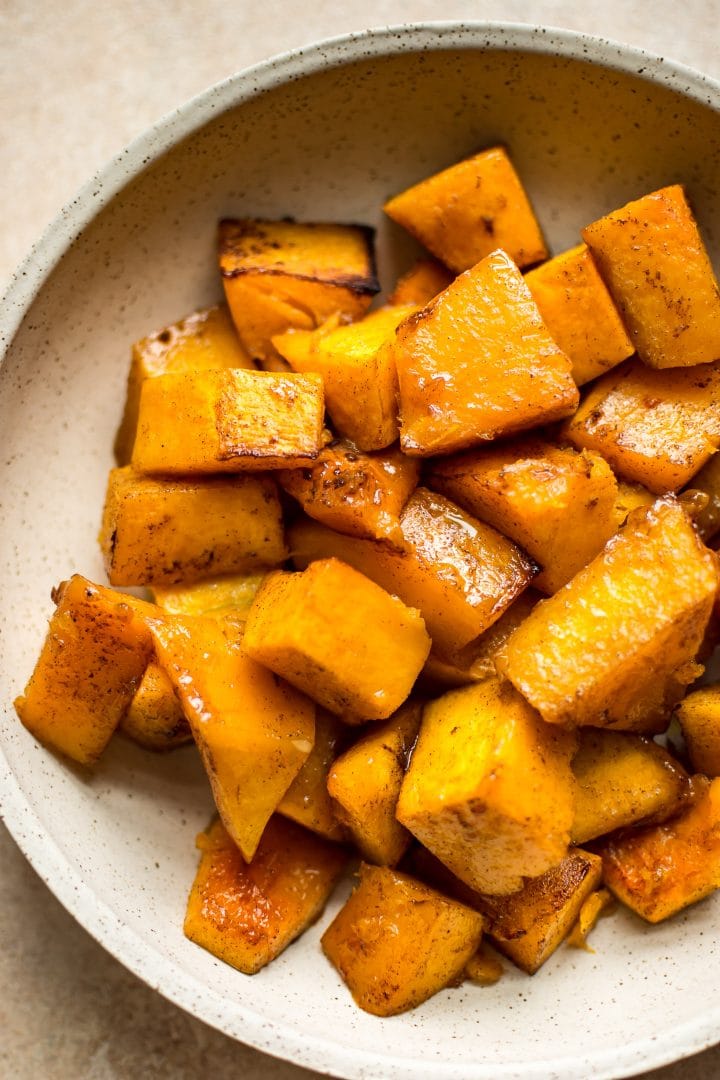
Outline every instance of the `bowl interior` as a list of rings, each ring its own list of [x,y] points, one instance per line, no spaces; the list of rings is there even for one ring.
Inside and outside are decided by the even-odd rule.
[[[649,928],[625,913],[601,924],[594,937],[595,956],[563,948],[533,980],[513,971],[491,990],[468,987],[442,993],[401,1020],[381,1021],[359,1012],[319,951],[318,938],[332,911],[267,970],[249,980],[183,939],[184,901],[195,869],[194,837],[212,812],[208,785],[191,749],[156,758],[118,739],[90,776],[41,750],[15,719],[11,701],[24,685],[44,634],[51,585],[75,571],[103,579],[96,538],[114,430],[121,413],[130,342],[221,295],[213,253],[217,218],[235,213],[376,224],[382,283],[387,289],[412,256],[412,245],[379,211],[387,195],[481,147],[500,141],[509,146],[555,252],[578,242],[580,226],[631,198],[669,182],[685,181],[715,255],[720,242],[717,180],[720,116],[711,106],[635,74],[538,51],[527,37],[456,49],[426,33],[422,50],[399,38],[394,56],[357,44],[345,54],[312,52],[307,73],[288,80],[283,64],[237,83],[233,108],[219,94],[217,115],[131,179],[83,231],[41,287],[0,367],[0,500],[3,524],[0,546],[4,623],[0,675],[3,688],[1,743],[7,762],[7,816],[12,829],[52,888],[103,943],[161,991],[223,1030],[278,1054],[346,1076],[477,1076],[624,1075],[712,1041],[710,1023],[698,1025],[698,1004],[718,1000],[720,971],[712,928],[720,907],[711,899],[663,926]]]

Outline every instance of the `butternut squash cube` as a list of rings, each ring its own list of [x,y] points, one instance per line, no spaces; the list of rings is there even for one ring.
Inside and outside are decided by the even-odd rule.
[[[420,725],[422,707],[415,702],[407,704],[393,717],[378,728],[369,732],[335,761],[328,775],[327,788],[336,805],[338,817],[349,830],[363,857],[373,864],[395,866],[409,845],[411,837],[396,819],[395,812],[401,785]]]
[[[383,449],[398,439],[397,374],[393,358],[382,350],[382,346],[394,336],[397,327],[416,307],[383,307],[351,325],[339,325],[337,320],[332,320],[315,331],[291,331],[273,338],[273,344],[294,371],[322,375],[327,410],[337,432],[365,451]]]
[[[475,984],[485,987],[495,985],[503,975],[504,970],[501,962],[495,953],[490,950],[483,940],[478,950],[467,963],[465,969],[465,976]]]
[[[509,639],[496,662],[500,674],[510,680],[550,724],[582,725],[652,733],[666,728],[670,710],[702,669],[694,662],[711,613],[718,582],[717,558],[701,543],[689,519],[672,495],[630,515],[621,531],[609,541],[602,553],[559,592],[535,609]]]
[[[380,1016],[393,1016],[419,1005],[440,990],[456,981],[481,942],[483,918],[477,913],[394,870],[363,864],[359,884],[322,937],[322,949],[347,985],[357,1005],[367,1012]]]
[[[679,816],[663,824],[649,826],[614,835],[608,838],[599,849],[603,862],[603,876],[606,885],[618,899],[650,923],[657,923],[707,896],[720,886],[720,778],[709,781],[703,776],[693,778],[694,794],[685,811]]]
[[[120,722],[119,730],[130,739],[146,749],[154,751],[164,751],[172,749],[192,741],[191,731],[170,679],[156,662],[151,661],[148,665],[127,711]]]
[[[311,701],[251,659],[242,646],[241,631],[229,622],[210,618],[167,616],[165,621],[151,624],[158,662],[169,677],[180,700],[208,774],[218,812],[224,824],[246,861],[252,860],[267,824],[313,748],[315,708]]]
[[[582,906],[576,923],[567,939],[567,945],[582,949],[591,953],[596,952],[587,943],[587,937],[595,927],[600,917],[611,913],[616,905],[611,893],[606,888],[601,888],[590,894]]]
[[[637,361],[631,361],[596,382],[564,431],[572,445],[600,453],[620,475],[658,494],[683,488],[717,450],[720,443],[720,362],[695,368],[654,371]]]
[[[438,261],[426,258],[417,260],[413,265],[397,282],[393,291],[388,298],[388,303],[395,306],[404,305],[414,305],[422,308],[431,301],[441,292],[450,285],[454,276]]]
[[[150,635],[133,599],[92,583],[79,575],[75,575],[56,592],[57,606],[51,619],[44,645],[24,693],[14,703],[20,720],[35,738],[45,745],[84,765],[91,765],[99,758],[131,702],[153,651]]]
[[[476,521],[447,500],[423,488],[418,488],[408,501],[400,517],[403,546],[401,550],[394,550],[385,544],[343,536],[310,521],[300,521],[289,530],[289,545],[295,565],[304,567],[317,558],[338,557],[410,605],[420,610],[437,651],[444,656],[452,657],[495,622],[532,579],[536,567],[515,545],[490,527]]]
[[[682,185],[671,185],[633,201],[586,227],[582,233],[617,304],[640,359],[652,368],[671,368],[703,364],[720,359],[720,289]]]
[[[361,720],[386,719],[406,700],[430,650],[430,641],[419,613],[337,558],[313,562],[302,574],[277,571],[269,575],[259,590],[248,615],[243,643],[247,654],[306,693],[325,708],[354,722]]]
[[[289,821],[274,816],[268,823],[252,862],[247,864],[221,822],[216,821],[196,839],[202,858],[189,896],[184,926],[185,937],[245,974],[254,974],[276,957],[319,917],[347,861],[347,857],[341,848],[324,841]]]
[[[291,328],[312,330],[336,314],[351,320],[361,317],[379,289],[375,269],[372,228],[350,225],[334,225],[243,219],[221,221],[219,228],[219,262],[226,298],[240,338],[249,354],[261,362],[274,361],[276,355],[271,343],[272,337]]]
[[[547,251],[540,228],[522,184],[505,149],[497,146],[485,150],[438,173],[408,189],[385,204],[385,212],[408,231],[456,273],[460,273],[497,248],[503,248],[520,267],[547,259]]]
[[[402,786],[397,807],[397,819],[453,873],[473,889],[490,894],[507,894],[521,887],[525,877],[542,874],[566,855],[573,816],[573,780],[569,762],[575,744],[571,735],[545,724],[512,687],[496,678],[450,692],[426,706],[419,736]]]
[[[262,566],[277,566],[287,558],[280,505],[276,486],[270,477],[250,476],[172,479],[147,477],[127,466],[110,471],[100,538],[106,571],[111,584],[130,586],[186,583],[213,575],[252,570]]]
[[[280,471],[277,478],[281,486],[299,502],[308,516],[339,532],[367,538],[401,542],[399,515],[418,482],[420,469],[417,461],[408,458],[396,448],[370,454],[361,451],[347,440],[337,440],[324,449],[312,465],[302,469]]]
[[[574,412],[580,397],[571,376],[571,363],[551,338],[519,270],[504,251],[496,251],[459,277],[424,310],[406,318],[398,327],[395,338],[381,350],[397,368],[399,382],[402,449],[410,455],[425,456],[456,451],[505,435],[562,418]]]
[[[215,370],[164,375],[145,381],[142,388],[138,426],[132,462],[137,472],[175,474],[239,472],[298,466],[314,461],[323,445],[324,398],[321,379],[316,375],[279,374],[259,371]]]
[[[157,605],[171,614],[188,615],[204,615],[221,618],[229,614],[240,620],[244,620],[260,585],[266,576],[265,572],[253,574],[245,574],[214,578],[179,586],[153,586],[151,591]]]
[[[333,763],[347,742],[348,728],[340,719],[319,707],[316,712],[314,745],[309,755],[278,806],[278,813],[331,840],[341,841],[345,839],[346,834],[336,815],[333,803],[327,788],[328,775]]]
[[[549,332],[559,347],[571,360],[573,380],[580,386],[604,373],[632,355],[635,349],[605,284],[586,245],[582,244],[549,260],[525,275],[525,280]]]
[[[720,457],[715,453],[692,479],[692,488],[707,495],[708,500],[706,506],[694,516],[694,523],[701,537],[706,541],[712,539],[720,529]]]
[[[688,694],[678,706],[676,714],[679,720],[691,764],[696,771],[710,777],[720,776],[720,683],[703,687]]]
[[[476,451],[439,461],[431,471],[429,483],[477,518],[491,525],[516,542],[543,568],[533,585],[547,594],[555,593],[596,556],[617,529],[617,482],[608,464],[598,455],[561,448],[539,440],[527,440]]]
[[[141,387],[145,379],[170,372],[196,371],[216,368],[255,369],[252,360],[242,346],[226,305],[219,305],[197,312],[133,344],[124,413],[115,441],[115,454],[119,465],[127,465],[131,459],[137,425]]]
[[[632,484],[618,479],[618,491],[616,503],[616,518],[619,527],[624,522],[631,511],[638,508],[651,505],[654,501],[654,494],[639,484]]]
[[[588,728],[579,732],[579,746],[572,763],[572,770],[576,780],[575,813],[571,834],[574,843],[582,843],[623,827],[653,821],[661,821],[677,812],[688,792],[688,777],[681,765],[665,750],[651,740],[639,735]]]

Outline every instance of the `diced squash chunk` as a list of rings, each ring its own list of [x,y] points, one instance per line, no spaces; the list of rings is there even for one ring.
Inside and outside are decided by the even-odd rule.
[[[693,780],[694,796],[682,815],[666,823],[628,831],[608,838],[599,849],[602,856],[604,882],[616,897],[648,922],[657,923],[707,896],[720,886],[720,779],[709,780],[696,776]]]
[[[366,451],[385,448],[398,439],[397,374],[393,358],[383,351],[382,345],[394,336],[397,327],[416,307],[383,307],[360,321],[349,325],[339,325],[335,319],[313,332],[294,330],[273,338],[274,345],[293,370],[302,373],[315,373],[322,376],[327,409],[336,431]]]
[[[184,927],[186,937],[245,974],[254,974],[277,956],[319,917],[344,867],[347,857],[341,848],[322,840],[289,821],[274,816],[269,822],[252,862],[247,864],[221,822],[216,821],[196,838],[201,860],[189,897]]]
[[[204,577],[279,565],[287,558],[278,490],[271,478],[255,476],[180,478],[173,479],[148,477],[127,466],[110,471],[100,538],[107,573],[111,584],[129,586],[188,583]]]
[[[252,360],[243,348],[225,305],[219,305],[195,313],[135,343],[132,350],[124,415],[115,440],[115,452],[119,466],[130,462],[136,433],[141,387],[145,379],[170,372],[196,371],[217,368],[254,368]]]
[[[347,827],[364,858],[376,865],[395,866],[410,844],[410,835],[396,819],[395,812],[400,788],[418,732],[422,710],[418,703],[409,703],[378,729],[369,732],[336,760],[328,775],[327,788],[336,804],[338,817]]]
[[[553,258],[528,273],[525,279],[547,328],[556,343],[571,361],[574,381],[580,386],[597,377],[632,355],[635,350],[608,290],[586,245],[582,244]]]
[[[393,291],[388,298],[389,305],[415,305],[421,308],[430,302],[452,282],[453,276],[441,263],[433,259],[426,258],[417,260],[413,265],[397,282]]]
[[[596,559],[553,597],[537,607],[509,639],[497,661],[498,670],[514,684],[548,723],[602,727],[647,732],[665,730],[671,708],[702,669],[694,662],[711,613],[718,582],[717,558],[703,546],[686,514],[671,495],[644,509],[635,511]]]
[[[568,945],[594,953],[593,949],[587,944],[587,937],[596,925],[600,917],[609,913],[616,906],[611,893],[606,888],[601,888],[590,894],[583,904],[576,923],[567,939]]]
[[[247,861],[252,860],[266,825],[309,755],[314,741],[315,707],[311,701],[250,658],[242,647],[241,632],[230,623],[204,617],[166,616],[166,623],[153,623],[152,630],[158,661],[173,683],[206,768],[220,818]]]
[[[667,751],[652,741],[640,735],[587,728],[579,733],[579,747],[571,765],[576,782],[575,815],[571,833],[573,842],[582,843],[625,826],[652,821],[661,821],[677,812],[688,791],[688,777],[684,770]]]
[[[720,455],[714,454],[692,479],[691,484],[692,488],[706,494],[708,498],[707,505],[694,516],[694,523],[701,537],[706,541],[712,539],[720,529]]]
[[[571,932],[587,899],[601,883],[602,863],[598,856],[578,848],[572,848],[560,862],[541,875],[528,880],[520,890],[508,896],[483,898],[481,905],[486,917],[488,935],[495,946],[523,970],[530,974],[536,973]]]
[[[485,987],[495,985],[503,975],[503,965],[495,953],[491,951],[483,940],[478,950],[467,963],[465,969],[465,976],[475,984]]]
[[[289,546],[296,565],[304,567],[317,558],[338,557],[410,605],[420,610],[437,651],[451,657],[495,622],[532,579],[536,567],[515,545],[490,527],[476,521],[447,500],[423,488],[417,488],[400,516],[403,550],[394,550],[385,544],[342,536],[313,522],[301,521],[289,530]]]
[[[640,359],[654,369],[697,365],[720,359],[720,290],[693,214],[681,185],[673,185],[651,193],[607,215],[585,228],[582,233],[618,306]]]
[[[478,913],[391,869],[362,865],[359,884],[323,935],[322,946],[328,958],[338,971],[359,1007],[377,1016],[393,1016],[419,1005],[441,989],[455,982],[480,943],[484,921]]]
[[[696,771],[711,777],[720,776],[720,683],[702,687],[686,696],[676,709],[691,764]]]
[[[426,179],[391,199],[383,208],[390,217],[405,228],[456,273],[460,273],[497,248],[503,248],[520,267],[539,262],[548,256],[542,234],[526,193],[505,149],[499,146],[487,149]]]
[[[313,329],[335,314],[351,319],[358,319],[366,310],[379,287],[375,273],[372,230],[361,226],[313,224],[243,219],[221,221],[219,229],[219,262],[227,301],[240,337],[249,354],[264,363],[276,357],[270,338],[291,328]]]
[[[237,575],[216,578],[179,586],[154,586],[151,590],[157,605],[171,614],[188,615],[204,615],[222,617],[229,614],[240,620],[245,618],[260,585],[266,575],[262,573]]]
[[[632,484],[619,479],[616,506],[616,517],[618,526],[624,523],[628,515],[631,511],[640,507],[652,505],[655,496],[646,488],[639,484]]]
[[[541,874],[566,855],[573,815],[573,778],[569,767],[575,739],[566,733],[545,724],[512,687],[494,678],[478,684],[450,692],[426,706],[418,740],[403,783],[397,807],[397,818],[460,879],[474,889],[491,894],[512,893],[522,885],[524,877]]]
[[[599,452],[620,475],[658,494],[683,488],[717,450],[720,443],[720,362],[686,370],[653,371],[635,360],[606,375],[594,385],[565,429],[566,435],[575,446]]]
[[[278,812],[328,839],[340,841],[345,838],[345,831],[338,819],[327,787],[328,773],[333,763],[346,744],[348,729],[340,719],[319,707],[316,712],[315,729],[315,741],[311,752],[278,806]]]
[[[431,472],[430,484],[480,520],[488,523],[513,540],[539,564],[543,571],[532,581],[535,587],[549,594],[554,593],[597,555],[617,528],[617,484],[611,469],[600,456],[586,452],[580,453],[537,440],[524,440],[439,461]]]
[[[56,610],[52,616],[44,646],[23,695],[15,700],[15,708],[23,724],[40,742],[84,765],[91,765],[98,759],[130,704],[151,656],[152,644],[147,627],[132,598],[94,584],[79,575],[75,575],[59,590]]]
[[[399,514],[418,483],[419,467],[417,461],[408,458],[396,448],[370,454],[361,451],[347,440],[337,440],[324,449],[313,464],[302,469],[284,470],[277,474],[281,486],[298,501],[309,516],[339,532],[371,539],[401,540]]]
[[[503,251],[495,251],[457,279],[427,307],[400,323],[395,337],[381,349],[397,367],[399,382],[402,448],[407,454],[425,456],[456,451],[505,435],[565,417],[573,412],[579,400],[569,361],[550,336],[519,270]]]
[[[387,719],[405,701],[430,649],[430,641],[419,613],[337,558],[314,562],[302,574],[277,571],[269,575],[259,590],[248,615],[243,643],[247,654],[300,689],[333,713],[357,720]]]
[[[258,371],[216,370],[192,373],[169,374],[145,381],[142,388],[137,435],[133,452],[133,466],[140,472],[170,474],[234,472],[300,466],[315,459],[323,444],[324,399],[321,379],[316,375],[280,374]]]
[[[120,722],[119,730],[130,739],[147,749],[155,751],[165,751],[192,741],[191,731],[171,682],[161,667],[152,660],[148,665],[127,711]]]

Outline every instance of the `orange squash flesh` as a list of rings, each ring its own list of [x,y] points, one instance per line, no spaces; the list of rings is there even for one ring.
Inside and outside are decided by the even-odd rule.
[[[151,590],[154,600],[159,607],[171,614],[184,615],[204,615],[221,618],[230,614],[236,621],[244,621],[257,591],[266,575],[265,571],[254,574],[244,574],[219,577],[177,586],[164,586],[154,585]]]
[[[693,478],[690,483],[693,490],[702,491],[708,498],[707,505],[694,516],[694,523],[700,535],[706,542],[713,538],[720,529],[720,455],[714,454]]]
[[[388,298],[388,303],[393,306],[412,305],[423,307],[431,301],[441,292],[451,284],[453,276],[442,264],[433,259],[418,259],[413,265],[397,282],[393,291]]]
[[[340,841],[346,839],[346,831],[340,823],[328,790],[328,776],[334,762],[347,743],[348,728],[340,719],[319,706],[316,711],[314,745],[302,767],[278,805],[278,813],[331,840]]]
[[[684,698],[677,707],[676,714],[679,720],[691,764],[696,771],[710,777],[720,776],[720,684],[713,684],[694,690]]]
[[[166,751],[192,741],[192,734],[172,684],[162,668],[152,660],[148,665],[130,704],[119,725],[119,730],[126,736],[146,749],[154,751]]]

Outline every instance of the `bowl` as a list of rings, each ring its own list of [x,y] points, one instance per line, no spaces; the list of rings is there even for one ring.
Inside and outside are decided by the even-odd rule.
[[[423,1080],[627,1076],[713,1044],[720,1029],[720,967],[715,929],[720,909],[717,896],[654,928],[625,913],[603,922],[594,935],[595,955],[562,948],[534,979],[512,971],[492,990],[467,986],[442,993],[402,1018],[382,1021],[360,1012],[319,950],[319,937],[338,901],[318,924],[257,977],[244,977],[183,939],[183,907],[196,864],[193,839],[212,813],[208,786],[192,749],[155,757],[118,738],[90,775],[42,750],[17,721],[10,701],[26,682],[44,634],[51,585],[75,571],[103,579],[96,538],[114,430],[121,413],[130,342],[220,296],[213,249],[217,218],[241,214],[362,222],[378,226],[380,276],[386,288],[410,259],[413,245],[379,211],[384,197],[483,146],[501,141],[509,146],[555,252],[577,242],[580,226],[637,195],[673,181],[686,181],[711,247],[718,254],[720,207],[716,164],[720,154],[720,87],[701,76],[631,49],[567,32],[518,26],[433,24],[353,35],[279,57],[214,87],[157,124],[92,180],[58,218],[20,269],[0,310],[0,336],[7,349],[0,370],[3,643],[0,668],[3,702],[0,753],[3,809],[7,824],[37,871],[79,922],[132,971],[184,1009],[228,1034],[278,1056],[340,1076]]]

